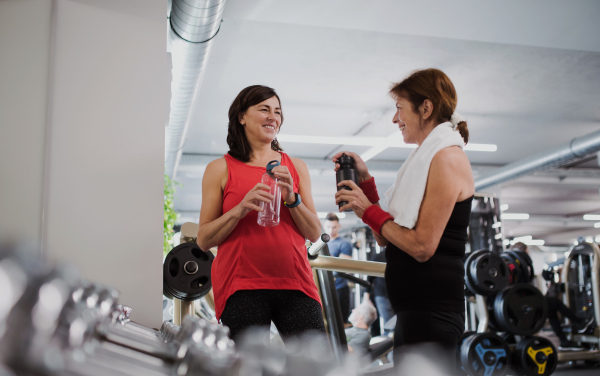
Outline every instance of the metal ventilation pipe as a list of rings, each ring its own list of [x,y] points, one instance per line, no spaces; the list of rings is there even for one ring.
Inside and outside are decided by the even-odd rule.
[[[188,127],[190,113],[196,92],[200,85],[215,37],[219,30],[223,11],[227,0],[173,0],[170,16],[170,25],[168,36],[171,49],[173,67],[172,72],[173,77],[171,85],[172,95],[170,105],[169,123],[166,128],[165,151],[165,173],[174,179],[180,159]]]
[[[488,174],[481,177],[475,181],[475,191],[519,178],[526,175],[560,166],[571,160],[584,157],[589,154],[595,153],[600,150],[600,131],[597,131],[581,137],[575,138],[567,144],[506,165]]]

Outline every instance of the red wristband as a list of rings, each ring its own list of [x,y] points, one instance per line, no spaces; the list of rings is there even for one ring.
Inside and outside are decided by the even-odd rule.
[[[378,202],[380,200],[376,187],[374,180],[374,177],[360,183],[359,184],[360,189],[361,189],[370,202],[374,204]]]
[[[381,235],[381,229],[384,224],[389,220],[395,220],[388,212],[386,212],[377,205],[373,205],[367,208],[363,214],[362,221],[366,224],[375,232],[379,235]]]

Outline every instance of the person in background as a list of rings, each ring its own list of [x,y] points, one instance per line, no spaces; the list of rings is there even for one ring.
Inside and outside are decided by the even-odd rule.
[[[350,259],[352,258],[352,246],[349,241],[339,236],[339,231],[341,227],[339,223],[339,219],[335,213],[328,213],[323,226],[324,230],[330,237],[328,244],[329,251],[331,256]],[[350,311],[350,293],[347,280],[340,277],[336,277],[335,284],[336,290],[342,313],[344,323],[347,323]]]
[[[364,295],[362,300],[371,303],[370,295],[373,295],[376,307],[385,325],[395,314],[391,304],[387,295],[387,291],[384,278],[370,276],[366,279],[371,285],[371,287]],[[372,252],[373,254],[370,261],[381,262],[386,263],[385,252],[385,247],[383,247],[379,253]],[[394,331],[392,330],[386,330],[382,328],[382,335],[388,335]]]
[[[354,326],[345,330],[349,351],[354,354],[360,356],[367,354],[369,347],[371,336],[369,329],[377,317],[377,313],[374,307],[370,303],[364,302],[352,310],[349,320],[352,324]]]

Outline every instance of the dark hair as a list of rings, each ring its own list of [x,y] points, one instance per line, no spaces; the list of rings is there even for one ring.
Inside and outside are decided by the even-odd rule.
[[[244,88],[238,95],[231,104],[228,115],[229,119],[227,141],[229,148],[228,154],[237,159],[243,162],[249,162],[251,154],[251,148],[246,136],[244,126],[240,123],[240,119],[249,108],[275,96],[279,102],[281,108],[281,101],[275,90],[266,86],[254,85]],[[278,152],[283,150],[276,139],[271,142],[271,149]],[[281,125],[283,122],[283,110],[281,116]]]
[[[390,92],[394,98],[401,97],[407,99],[412,105],[414,113],[418,113],[418,107],[428,98],[433,104],[432,118],[440,123],[449,121],[457,105],[457,95],[453,84],[446,74],[439,69],[431,68],[430,69],[420,70],[414,72],[401,82],[393,85]],[[463,121],[457,124],[457,128],[466,145],[469,140],[469,133],[466,122]]]
[[[337,215],[334,213],[331,212],[326,215],[326,220],[329,221],[337,221],[339,224],[339,219]]]

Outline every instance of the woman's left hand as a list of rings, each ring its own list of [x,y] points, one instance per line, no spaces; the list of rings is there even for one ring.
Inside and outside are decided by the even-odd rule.
[[[338,186],[349,186],[352,190],[343,189],[337,192],[335,196],[336,200],[336,205],[343,200],[349,203],[340,208],[340,212],[348,209],[353,210],[358,217],[362,218],[365,210],[372,205],[363,192],[353,181],[349,180],[339,182]]]
[[[281,165],[272,169],[273,173],[278,180],[278,184],[281,188],[281,191],[283,200],[289,204],[295,203],[295,195],[293,189],[293,179],[287,167],[288,166],[281,166]]]

